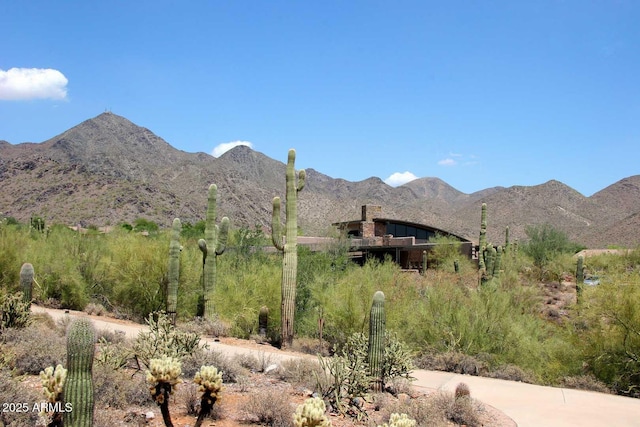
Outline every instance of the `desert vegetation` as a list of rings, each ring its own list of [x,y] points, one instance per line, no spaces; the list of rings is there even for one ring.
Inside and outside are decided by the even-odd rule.
[[[429,254],[431,267],[421,274],[406,273],[389,260],[370,260],[360,267],[348,261],[348,242],[342,237],[319,253],[297,246],[293,325],[294,337],[288,347],[328,357],[320,359],[313,383],[307,385],[329,408],[368,423],[361,399],[371,391],[391,392],[400,380],[408,380],[413,366],[545,384],[585,388],[636,397],[640,396],[640,250],[582,258],[575,257],[576,247],[560,232],[544,225],[528,227],[529,240],[518,244],[508,241],[481,245],[479,267],[457,254],[451,241]],[[224,256],[206,257],[200,238],[220,256],[219,243],[207,241],[207,226],[175,223],[173,230],[160,230],[146,224],[144,234],[131,227],[117,227],[106,235],[93,228],[81,233],[58,224],[35,226],[4,220],[0,225],[0,290],[2,375],[14,385],[6,389],[17,394],[17,376],[44,373],[55,377],[55,366],[65,364],[65,328],[26,314],[32,302],[45,306],[74,309],[148,323],[152,332],[127,345],[112,345],[113,337],[98,337],[94,375],[98,395],[120,381],[116,377],[124,369],[146,374],[155,391],[145,398],[128,389],[104,399],[116,400],[128,394],[127,402],[164,405],[183,374],[200,379],[195,384],[206,397],[193,397],[194,405],[213,415],[220,381],[238,384],[248,369],[215,356],[197,344],[201,336],[230,336],[283,345],[281,307],[283,272],[283,254],[261,249],[270,243],[259,229],[226,227]],[[420,409],[403,408],[383,421],[393,425],[408,425],[420,415]],[[317,415],[320,404],[314,400],[285,418],[301,420]],[[445,398],[452,422],[461,412],[454,408],[466,401],[464,387],[460,397]],[[599,275],[599,286],[582,285],[585,276]],[[215,262],[213,275],[202,268],[209,261]],[[143,379],[134,385],[149,394]],[[321,416],[311,425],[325,425]],[[170,307],[169,317],[158,314]],[[481,230],[487,226],[484,211]]]

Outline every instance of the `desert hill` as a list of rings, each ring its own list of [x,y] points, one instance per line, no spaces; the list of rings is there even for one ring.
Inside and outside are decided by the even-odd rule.
[[[284,163],[244,146],[237,147],[216,158],[204,153],[189,153],[176,149],[148,129],[136,125],[125,118],[111,113],[103,113],[41,143],[12,144],[0,140],[0,212],[26,222],[33,215],[45,217],[49,222],[102,225],[130,222],[141,216],[168,227],[175,216],[192,223],[204,218],[208,184],[218,184],[218,216],[228,215],[235,226],[269,226],[271,219],[271,200],[276,195],[284,197]],[[524,239],[525,225],[547,223],[564,231],[574,240],[592,247],[615,245],[634,247],[640,244],[640,175],[626,178],[588,197],[556,180],[535,186],[494,187],[470,194],[462,193],[438,178],[422,178],[393,189],[376,176],[356,183],[331,177],[313,169],[307,169],[307,186],[299,195],[299,225],[305,235],[325,234],[333,222],[358,219],[362,203],[383,205],[383,216],[422,223],[450,231],[477,242],[481,202],[487,202],[489,211],[488,238],[495,243],[503,242],[505,226],[510,227],[513,238]]]

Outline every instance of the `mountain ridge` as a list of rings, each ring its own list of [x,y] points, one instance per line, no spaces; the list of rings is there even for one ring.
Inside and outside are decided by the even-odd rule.
[[[218,185],[218,216],[229,216],[235,226],[262,226],[268,229],[271,221],[271,202],[274,196],[284,197],[285,164],[246,146],[238,146],[216,158],[205,153],[189,153],[175,148],[149,130],[112,113],[103,113],[41,143],[22,143],[15,145],[0,140],[0,204],[3,214],[25,222],[32,215],[44,216],[48,221],[102,225],[133,221],[140,216],[168,227],[175,216],[192,223],[204,218],[206,207],[206,190],[211,182]],[[430,225],[478,241],[480,204],[487,203],[489,212],[488,239],[499,244],[504,240],[504,229],[509,225],[512,238],[525,238],[526,225],[548,223],[565,232],[573,240],[591,247],[614,245],[636,247],[640,242],[640,175],[629,177],[612,184],[589,197],[556,180],[533,186],[494,187],[468,194],[461,192],[437,177],[423,177],[397,187],[390,187],[377,176],[354,182],[329,176],[309,167],[306,187],[299,195],[299,224],[304,234],[326,234],[334,222],[359,219],[362,204],[382,205],[384,216]]]

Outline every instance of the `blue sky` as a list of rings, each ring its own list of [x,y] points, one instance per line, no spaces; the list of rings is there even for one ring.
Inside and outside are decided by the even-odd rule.
[[[0,1],[0,138],[13,143],[44,141],[85,120],[109,110],[153,131],[181,151],[212,153],[219,145],[242,141],[270,157],[285,161],[288,148],[297,148],[297,168],[312,168],[333,177],[356,181],[375,176],[387,180],[394,175],[440,178],[466,194],[493,186],[536,185],[555,178],[588,196],[623,178],[640,172],[640,2],[634,0],[524,1],[161,1]]]

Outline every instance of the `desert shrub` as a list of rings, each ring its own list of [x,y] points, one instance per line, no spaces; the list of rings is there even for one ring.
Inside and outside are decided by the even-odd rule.
[[[451,425],[452,421],[455,425],[478,426],[482,425],[481,420],[481,416],[484,411],[482,405],[473,399],[461,389],[461,395],[457,400],[452,392],[438,391],[428,396],[424,396],[416,399],[382,399],[378,404],[381,410],[385,415],[387,421],[392,413],[401,413],[405,414],[410,418],[416,420],[416,425],[421,426],[427,426],[442,427]]]
[[[27,411],[22,412],[18,411],[0,411],[0,425],[6,426],[27,427],[33,427],[38,421],[38,413],[31,410],[31,406],[36,402],[40,402],[44,399],[43,395],[31,387],[27,387],[22,383],[20,378],[13,377],[7,369],[0,368],[0,384],[3,384],[0,388],[0,402],[5,403],[28,403],[29,407]]]
[[[180,360],[185,356],[194,352],[200,345],[200,337],[194,333],[182,332],[178,330],[172,325],[170,320],[164,312],[150,313],[147,322],[149,328],[149,332],[140,332],[132,347],[133,355],[140,369],[144,368],[148,369],[150,360],[165,357],[174,358]]]
[[[316,377],[321,374],[321,369],[319,364],[317,361],[304,358],[293,358],[282,361],[279,366],[277,373],[280,379],[296,386],[303,387],[307,389],[313,389],[316,385]]]
[[[140,234],[117,232],[108,240],[104,255],[96,268],[96,274],[100,276],[100,281],[95,283],[92,293],[105,295],[117,309],[136,319],[144,319],[151,313],[164,308],[164,288],[167,266],[168,237],[164,236],[145,237]]]
[[[279,390],[262,390],[250,395],[247,400],[245,407],[247,413],[254,423],[275,427],[290,427],[294,424],[292,422],[294,410],[286,393],[283,393]]]
[[[103,336],[97,339],[98,350],[95,356],[96,363],[114,370],[118,370],[128,366],[130,360],[133,356],[133,352],[130,343],[122,341],[109,341]]]
[[[253,372],[264,372],[268,366],[272,365],[272,361],[271,354],[263,351],[258,354],[257,356],[251,353],[236,353],[234,359],[240,366]]]
[[[178,402],[182,402],[186,410],[187,415],[196,416],[200,413],[202,396],[202,393],[196,384],[190,381],[185,381],[176,389],[175,396],[175,400]],[[214,420],[219,420],[224,418],[224,410],[222,406],[216,403],[212,408],[208,415],[208,418]]]
[[[419,356],[416,360],[416,364],[419,368],[429,370],[435,370],[470,375],[484,375],[487,371],[486,362],[482,361],[475,357],[462,353],[454,351],[450,351],[442,353],[427,351]]]
[[[575,335],[575,344],[581,348],[585,355],[589,372],[617,393],[632,396],[640,396],[640,287],[633,285],[605,283],[595,288],[586,289],[584,295],[585,299],[579,320],[583,326]]]
[[[220,256],[218,262],[218,282],[215,289],[214,304],[219,318],[230,325],[229,335],[244,338],[248,338],[258,332],[258,314],[261,306],[267,306],[269,310],[268,329],[268,337],[275,342],[279,330],[280,316],[281,265],[275,257],[256,258],[252,257],[247,261],[247,265],[241,269],[235,269],[232,254]]]
[[[64,338],[51,329],[45,326],[37,324],[33,324],[23,329],[13,329],[7,330],[3,333],[2,337],[5,344],[4,348],[6,352],[12,355],[10,364],[18,373],[36,375],[48,366],[55,366],[59,364],[64,364],[66,360],[66,342]]]
[[[548,224],[534,225],[527,226],[525,230],[528,240],[523,247],[523,252],[530,256],[533,260],[534,265],[543,272],[549,263],[559,254],[574,254],[584,248],[578,244],[571,242],[565,233],[552,227],[549,223]]]
[[[516,365],[511,364],[507,364],[494,368],[485,375],[492,378],[528,383],[534,383],[532,376],[521,368]]]
[[[576,376],[564,377],[560,383],[560,386],[567,388],[583,390],[592,391],[609,394],[612,393],[608,386],[601,381],[597,380],[592,374],[588,375],[580,375]]]
[[[94,365],[93,370],[94,392],[94,398],[97,406],[121,409],[125,409],[131,405],[151,405],[153,402],[148,391],[148,385],[142,375],[136,375],[132,376],[131,372],[124,370],[115,370],[108,366],[99,363]]]
[[[178,325],[178,329],[187,332],[195,333],[201,336],[220,337],[225,337],[229,335],[230,327],[229,323],[220,319],[217,315],[214,315],[214,320],[208,320],[201,317],[197,317],[187,322],[181,323]]]
[[[90,303],[85,306],[84,311],[85,312],[90,315],[102,316],[102,315],[106,314],[106,310],[104,306],[101,304],[97,303]]]
[[[437,269],[453,272],[454,270],[454,261],[458,259],[459,265],[462,257],[460,250],[461,243],[457,238],[452,237],[439,234],[429,239],[429,243],[436,244],[431,250],[429,254],[429,259],[433,261]],[[462,264],[465,264],[463,259]]]
[[[441,401],[434,399],[435,395],[427,397],[423,396],[416,399],[401,399],[391,398],[383,393],[375,396],[375,404],[378,409],[383,415],[383,422],[389,422],[391,414],[396,413],[406,414],[410,418],[415,420],[417,426],[444,427],[450,425],[446,419],[444,407],[439,407]]]
[[[29,324],[31,312],[30,309],[30,302],[24,302],[23,300],[22,291],[15,294],[0,295],[0,331],[7,328],[23,328]]]
[[[481,356],[488,364],[488,368],[505,364],[515,364],[530,372],[538,379],[553,379],[579,368],[577,349],[571,344],[568,332],[541,319],[532,306],[526,303],[531,300],[524,290],[510,290],[495,286],[484,286],[472,291],[451,283],[443,283],[426,289],[424,297],[409,303],[405,309],[413,314],[407,320],[407,327],[398,330],[403,332],[405,341],[423,344],[429,353],[458,353],[475,357]]]
[[[21,265],[20,260],[27,258],[23,255],[24,249],[24,241],[27,237],[24,232],[20,231],[14,227],[10,227],[5,225],[0,225],[0,289],[5,289],[10,292],[16,292],[20,290],[19,283],[19,274]]]
[[[247,369],[242,367],[236,360],[228,357],[222,353],[202,348],[198,348],[191,353],[182,357],[182,370],[183,376],[191,378],[199,371],[202,366],[215,366],[218,370],[222,372],[223,383],[236,383],[248,375]]]

